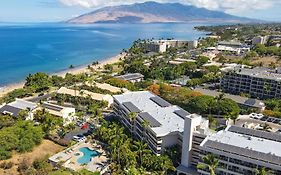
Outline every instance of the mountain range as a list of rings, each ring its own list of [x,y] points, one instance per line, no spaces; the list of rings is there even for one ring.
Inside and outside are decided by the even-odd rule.
[[[95,10],[95,11],[76,17],[67,21],[69,23],[78,23],[82,24],[97,23],[160,23],[169,22],[173,23],[188,22],[234,22],[232,23],[240,22],[242,23],[259,21],[257,20],[235,16],[222,12],[218,11],[214,11],[203,8],[199,8],[194,6],[177,3],[160,3],[149,1],[151,2],[137,3],[130,5],[110,6]]]

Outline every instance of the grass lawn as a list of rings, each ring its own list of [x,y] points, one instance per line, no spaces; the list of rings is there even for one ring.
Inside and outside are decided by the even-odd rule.
[[[18,165],[21,161],[25,159],[26,159],[31,165],[33,161],[40,158],[43,158],[48,155],[52,155],[58,152],[63,150],[65,148],[59,145],[58,145],[51,141],[47,140],[43,140],[41,144],[33,149],[33,151],[31,152],[21,154],[15,153],[11,159],[5,160],[7,162],[11,162],[14,164],[12,168],[7,170],[0,169],[0,175],[18,175],[17,169]],[[0,165],[3,162],[5,162],[3,161],[0,161]]]

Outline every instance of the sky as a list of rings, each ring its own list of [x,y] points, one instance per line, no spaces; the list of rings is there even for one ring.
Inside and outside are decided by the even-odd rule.
[[[0,0],[0,22],[52,22],[63,21],[94,10],[102,7],[111,5],[130,4],[138,2],[144,2],[145,0],[74,0]],[[265,20],[274,21],[281,21],[281,0],[154,0],[160,2],[178,2],[189,5],[194,5],[198,7],[203,7],[212,10],[216,10],[225,12],[234,15],[247,17]]]

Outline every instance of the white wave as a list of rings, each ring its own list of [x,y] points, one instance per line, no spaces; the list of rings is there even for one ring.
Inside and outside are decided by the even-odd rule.
[[[99,34],[112,37],[119,37],[119,35],[114,34],[100,31],[96,30],[90,31],[93,33]]]

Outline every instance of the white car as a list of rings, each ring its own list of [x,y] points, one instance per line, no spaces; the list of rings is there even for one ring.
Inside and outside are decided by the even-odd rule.
[[[252,113],[248,116],[250,116],[250,118],[256,119],[260,119],[265,116],[262,114]]]
[[[73,140],[79,142],[87,140],[86,139],[86,137],[84,135],[83,137],[79,136],[73,136]]]

